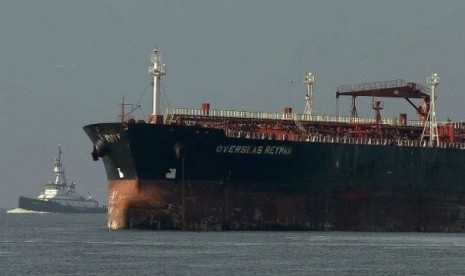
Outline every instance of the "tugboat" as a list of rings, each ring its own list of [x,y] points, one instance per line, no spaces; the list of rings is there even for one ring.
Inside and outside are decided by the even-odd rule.
[[[83,196],[77,193],[76,188],[76,183],[74,180],[69,186],[67,183],[64,170],[61,163],[61,144],[58,147],[58,157],[55,159],[53,171],[54,177],[54,181],[45,185],[43,190],[37,198],[30,198],[21,196],[19,199],[19,208],[32,211],[44,212],[67,213],[107,213],[107,206],[100,206],[97,200],[92,195]]]

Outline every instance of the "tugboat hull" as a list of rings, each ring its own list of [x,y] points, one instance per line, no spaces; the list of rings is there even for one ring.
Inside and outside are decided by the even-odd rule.
[[[70,203],[69,205],[65,205],[57,202],[51,201],[40,200],[32,198],[24,197],[21,196],[19,199],[19,205],[18,203],[19,208],[34,211],[43,212],[66,213],[106,213],[108,209],[101,207],[77,207],[70,205],[75,203]]]

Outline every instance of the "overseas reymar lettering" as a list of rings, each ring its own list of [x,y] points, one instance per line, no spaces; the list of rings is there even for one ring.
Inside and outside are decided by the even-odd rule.
[[[239,154],[260,155],[292,155],[292,146],[257,146],[235,145],[220,145],[216,147],[216,153],[227,154]]]

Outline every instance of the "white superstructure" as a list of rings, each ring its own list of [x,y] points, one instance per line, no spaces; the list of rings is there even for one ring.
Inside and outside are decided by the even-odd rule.
[[[53,170],[54,177],[54,181],[49,183],[45,185],[43,190],[37,198],[37,199],[45,201],[52,201],[68,207],[85,208],[94,208],[98,207],[98,203],[93,197],[89,195],[84,197],[76,192],[76,184],[74,180],[70,185],[67,184],[65,176],[65,172],[62,166],[61,161],[61,147],[59,144],[58,149],[58,156],[55,160]]]

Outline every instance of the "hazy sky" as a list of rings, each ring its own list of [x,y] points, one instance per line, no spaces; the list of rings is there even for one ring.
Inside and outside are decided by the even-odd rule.
[[[254,1],[220,0],[202,1],[127,1],[1,0],[0,6],[0,208],[15,208],[20,195],[37,196],[45,183],[52,180],[51,168],[58,144],[62,144],[64,165],[68,181],[76,180],[78,191],[82,193],[93,192],[101,202],[107,203],[107,186],[103,163],[91,161],[92,144],[81,128],[86,124],[116,121],[122,96],[126,95],[126,102],[142,104],[142,111],[136,115],[144,120],[151,111],[150,77],[147,73],[152,49],[158,47],[168,70],[162,85],[171,106],[199,108],[202,102],[210,102],[212,108],[281,112],[284,106],[292,106],[296,112],[303,112],[305,87],[302,81],[305,73],[310,70],[316,77],[314,89],[314,112],[319,113],[334,113],[336,109],[335,93],[337,86],[343,84],[400,79],[424,83],[429,74],[436,72],[441,76],[438,92],[437,117],[441,119],[465,120],[465,83],[465,1],[436,1],[430,0],[408,1]],[[406,101],[385,101],[382,116],[394,116],[406,110],[410,119],[418,119]],[[359,115],[373,116],[369,100],[358,105]],[[349,101],[340,100],[339,107],[341,115],[349,113]]]

